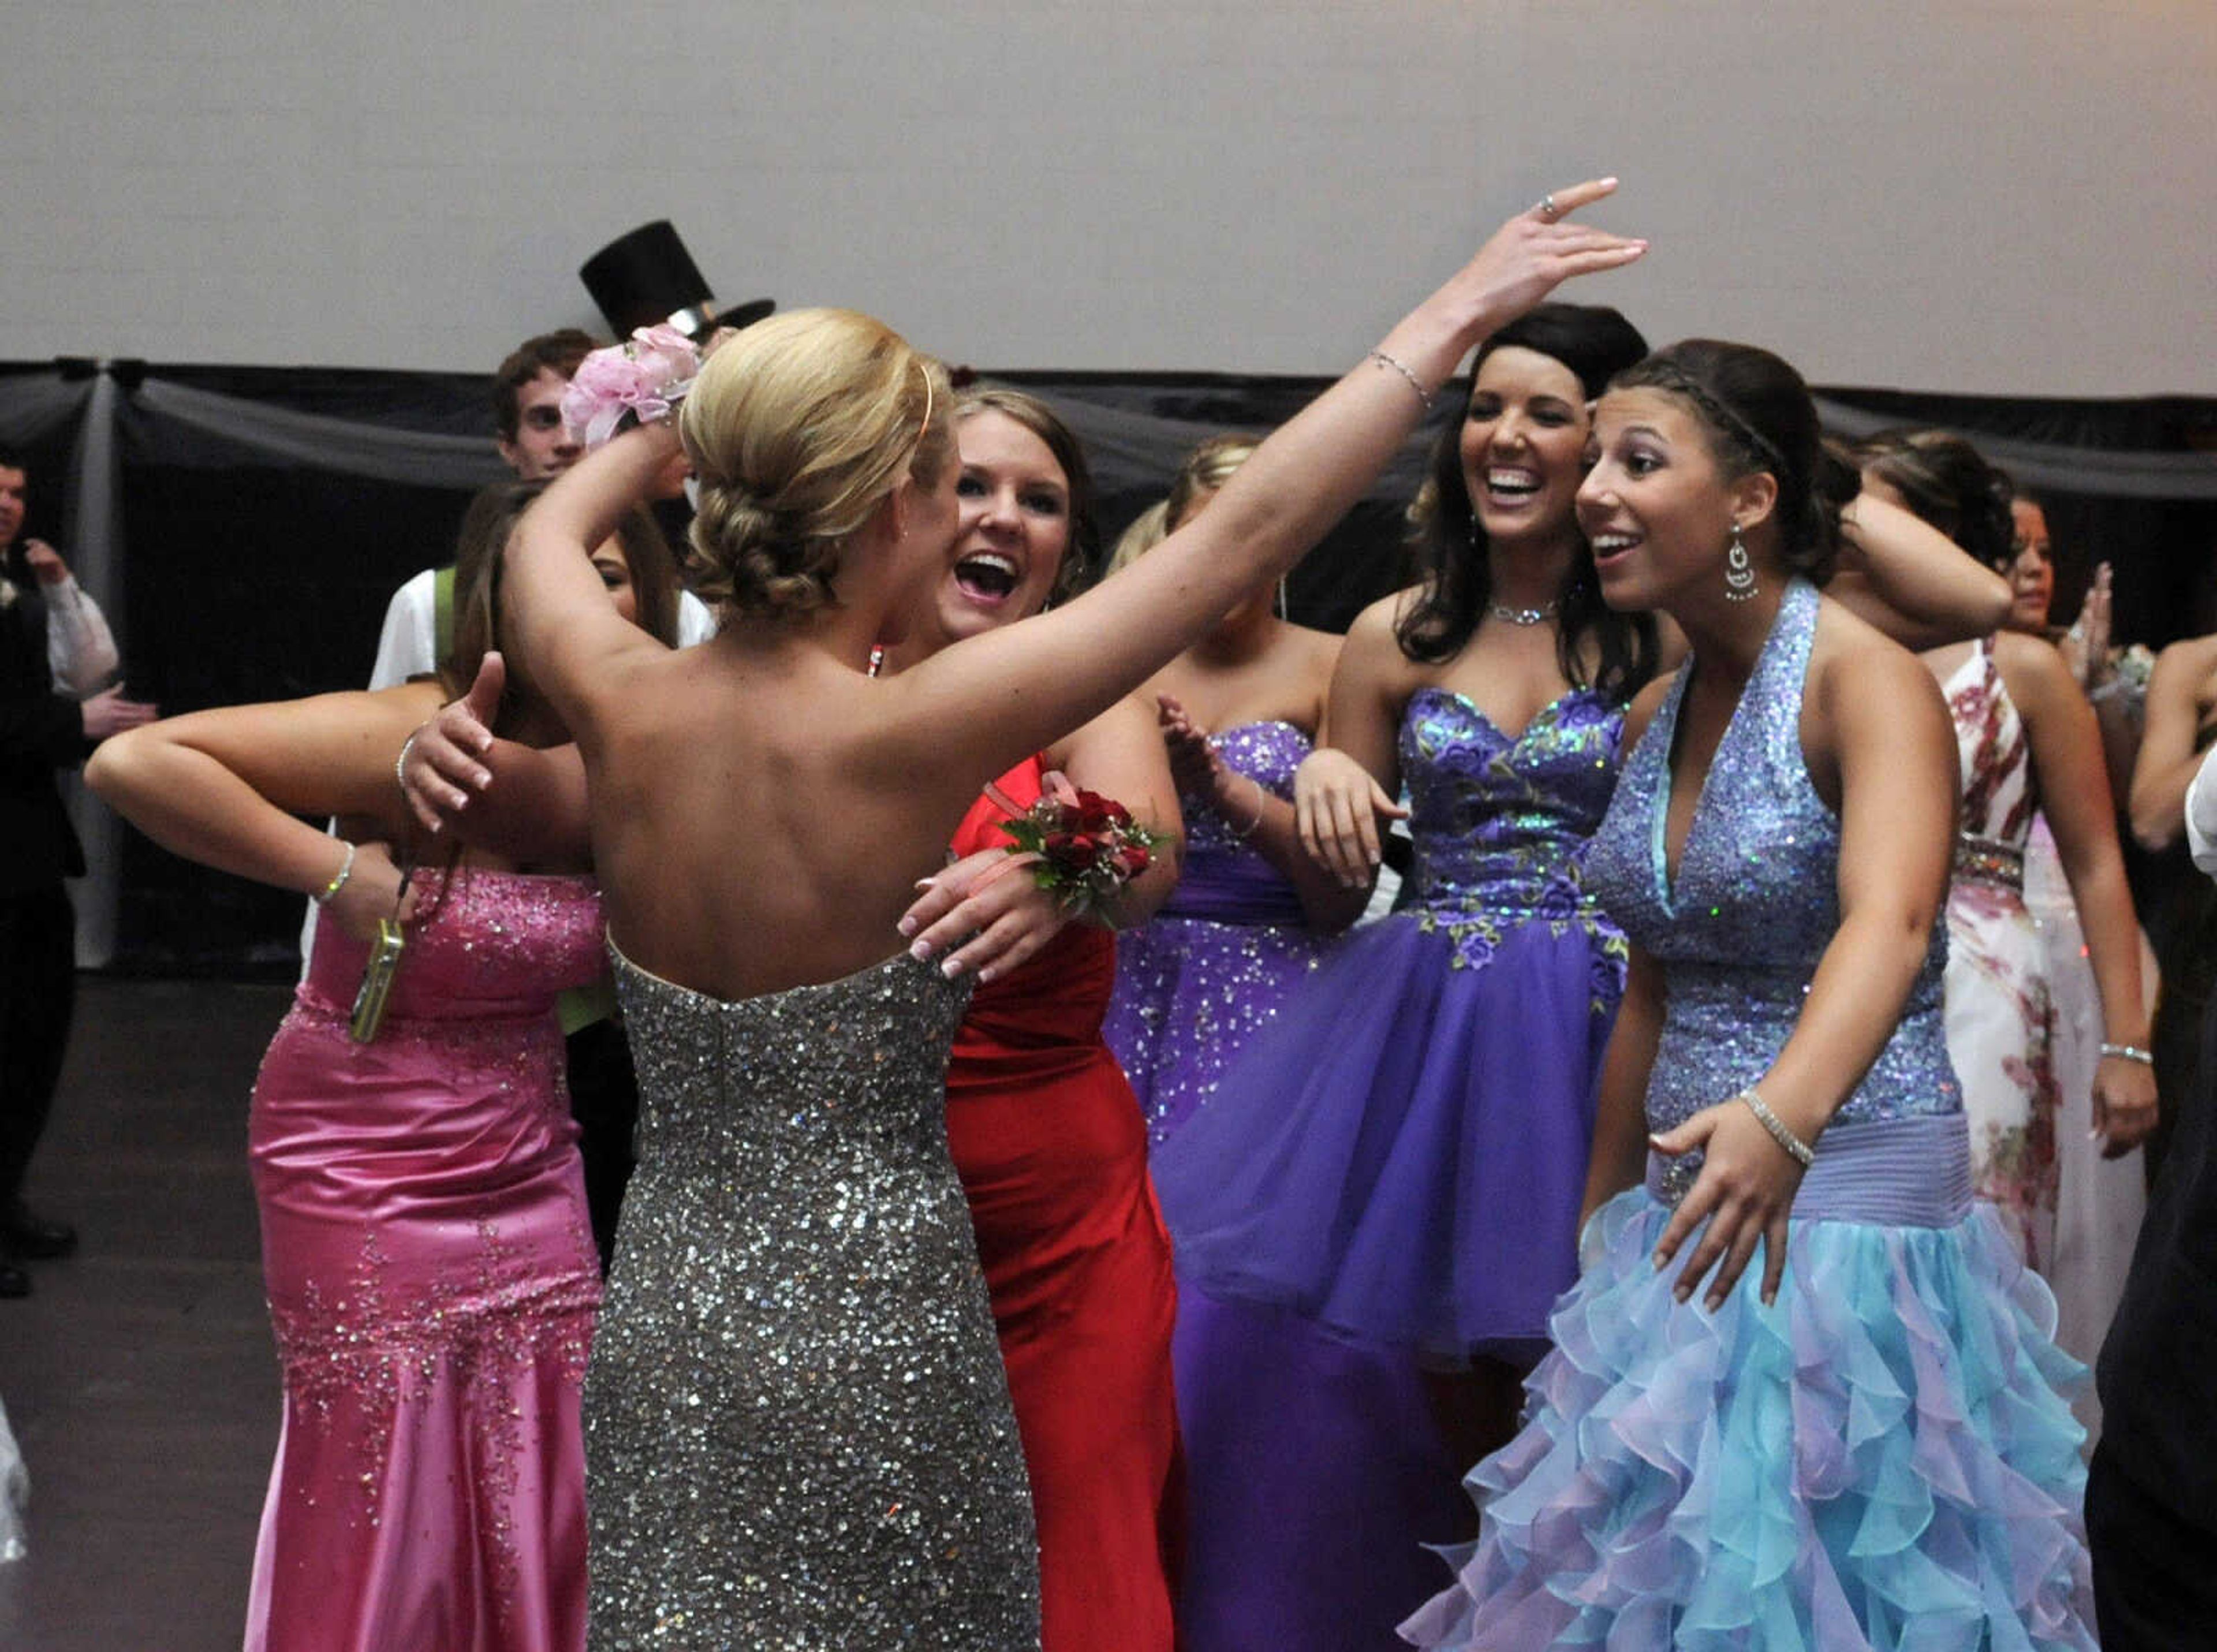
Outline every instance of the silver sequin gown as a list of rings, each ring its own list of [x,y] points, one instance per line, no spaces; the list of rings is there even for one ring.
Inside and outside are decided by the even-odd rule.
[[[1022,1456],[964,1197],[948,1153],[942,1111],[946,1056],[967,991],[904,955],[841,981],[734,1002],[714,999],[644,972],[616,953],[615,973],[640,1078],[639,1166],[628,1191],[585,1395],[593,1648],[942,1649],[987,1652],[1039,1647],[1036,1540]]]

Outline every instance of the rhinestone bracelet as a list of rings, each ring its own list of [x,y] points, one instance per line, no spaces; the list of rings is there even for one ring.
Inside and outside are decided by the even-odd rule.
[[[1374,350],[1369,354],[1369,359],[1385,367],[1399,372],[1408,382],[1417,396],[1423,411],[1429,414],[1433,404],[1435,393],[1428,390],[1413,370],[1402,362],[1381,350]]]
[[[2153,1055],[2149,1050],[2127,1043],[2104,1043],[2099,1045],[2100,1056],[2120,1058],[2152,1067],[2154,1063]]]
[[[1746,1105],[1781,1148],[1806,1170],[1813,1163],[1814,1149],[1799,1139],[1766,1104],[1752,1086],[1742,1090],[1736,1098]]]
[[[357,845],[349,841],[345,845],[345,853],[341,868],[321,891],[312,893],[311,899],[318,906],[326,905],[340,893],[349,882],[355,863]]]

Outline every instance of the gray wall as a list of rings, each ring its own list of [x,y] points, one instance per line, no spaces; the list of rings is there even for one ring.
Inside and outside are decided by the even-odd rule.
[[[848,303],[878,312],[948,357],[1005,368],[1325,371],[1350,361],[1500,217],[1553,184],[1615,170],[1627,188],[1601,220],[1654,238],[1647,265],[1578,289],[1622,305],[1658,341],[1697,331],[1771,343],[1819,381],[1990,393],[2217,393],[2217,241],[2208,216],[2217,153],[2217,3],[2202,0],[1393,0],[1294,4],[1263,0],[845,0],[652,2],[22,0],[0,6],[0,201],[8,232],[0,360],[72,353],[198,361],[485,369],[522,333],[593,316],[571,271],[599,244],[648,217],[675,217],[722,297]]]

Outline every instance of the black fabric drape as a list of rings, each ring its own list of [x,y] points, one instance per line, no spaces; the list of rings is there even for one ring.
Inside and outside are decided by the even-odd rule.
[[[386,600],[414,572],[445,561],[469,494],[505,473],[492,448],[489,384],[481,375],[78,361],[0,365],[0,439],[26,449],[33,468],[30,531],[57,540],[115,625],[129,688],[172,712],[359,686],[366,680]],[[1942,424],[1984,441],[2035,486],[2047,504],[2060,555],[2058,617],[2073,611],[2095,560],[2115,563],[2120,638],[2159,643],[2217,626],[2217,455],[2207,451],[2217,401],[2056,402],[1838,389],[1822,393],[1823,411],[1843,435],[1900,424]],[[95,865],[79,956],[145,970],[289,971],[300,907],[296,898],[186,866],[84,808]],[[1263,434],[1299,409],[1327,382],[1317,378],[1187,374],[988,374],[1047,398],[1085,442],[1108,539],[1160,496],[1185,453],[1201,438],[1228,429]],[[1288,585],[1292,616],[1333,630],[1402,579],[1403,512],[1422,475],[1430,444],[1461,403],[1452,388],[1369,495],[1297,569]]]

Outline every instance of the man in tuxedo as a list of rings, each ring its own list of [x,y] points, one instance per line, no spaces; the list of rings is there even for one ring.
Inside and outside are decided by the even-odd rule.
[[[25,1179],[52,1105],[66,1046],[75,985],[74,915],[63,879],[84,872],[83,854],[56,785],[56,770],[77,766],[101,738],[151,719],[155,708],[127,700],[119,686],[81,701],[56,690],[50,659],[44,586],[60,578],[22,538],[28,474],[20,455],[0,449],[0,1298],[25,1296],[32,1286],[23,1262],[65,1256],[77,1243],[73,1229],[35,1215],[22,1199]]]

